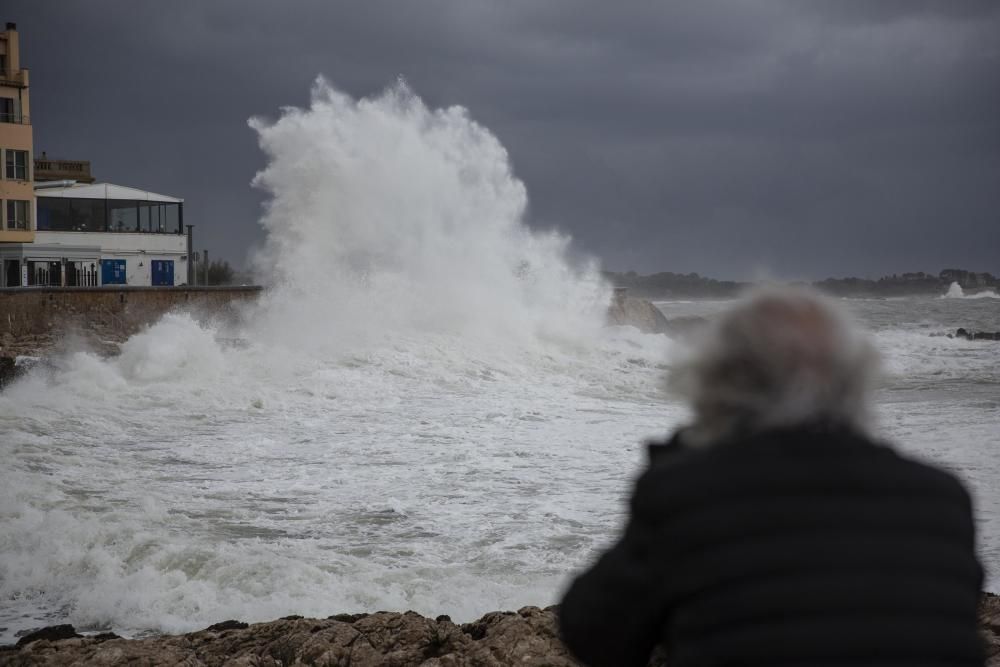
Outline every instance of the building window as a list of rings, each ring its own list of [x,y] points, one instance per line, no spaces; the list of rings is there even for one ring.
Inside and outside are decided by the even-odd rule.
[[[107,212],[105,199],[93,199],[50,197],[37,197],[37,230],[44,231],[105,232],[106,228]]]
[[[37,222],[36,229],[40,231],[73,231],[73,226],[71,215],[70,200],[65,198],[38,197],[37,202]]]
[[[6,165],[5,174],[7,179],[12,180],[20,180],[24,181],[28,180],[28,151],[6,149]]]
[[[154,232],[158,231],[159,221],[159,207],[154,203],[138,201],[139,226],[139,230],[143,232]]]
[[[38,196],[36,229],[40,231],[111,232],[135,232],[180,234],[182,230],[182,213],[180,203],[164,203],[132,200],[92,199],[53,197]]]
[[[116,232],[135,232],[139,230],[138,209],[138,202],[131,200],[108,200],[109,218],[109,231]]]
[[[89,199],[71,198],[70,203],[70,216],[73,231],[88,232],[101,232],[106,231],[106,199]]]
[[[6,205],[6,224],[8,230],[26,230],[30,229],[29,223],[30,207],[30,201],[18,200],[7,200]]]
[[[166,204],[164,207],[165,211],[166,229],[167,233],[177,234],[181,233],[180,214],[180,203],[175,203],[173,204]]]
[[[15,100],[12,98],[4,97],[0,97],[0,122],[13,123],[18,121],[15,111]]]
[[[139,230],[143,232],[180,234],[180,227],[179,204],[175,203],[147,202],[141,201],[138,204]]]

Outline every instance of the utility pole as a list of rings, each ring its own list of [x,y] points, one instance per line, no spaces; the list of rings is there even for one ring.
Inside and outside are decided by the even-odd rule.
[[[195,280],[195,263],[196,259],[194,255],[193,246],[193,225],[191,224],[186,225],[187,233],[187,255],[188,259],[187,268],[187,274],[186,281],[188,285],[193,285]]]
[[[207,286],[209,283],[209,266],[208,251],[207,249],[203,251],[204,261],[204,282],[203,284]]]

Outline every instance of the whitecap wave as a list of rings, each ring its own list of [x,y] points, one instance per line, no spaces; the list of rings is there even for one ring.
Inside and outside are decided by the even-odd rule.
[[[995,299],[1000,298],[1000,294],[991,289],[987,289],[970,294],[966,294],[962,287],[956,282],[952,282],[947,292],[940,298],[955,299],[977,299],[990,298]]]
[[[313,615],[380,609],[414,610],[467,620],[487,610],[553,602],[566,576],[611,536],[617,517],[608,511],[643,457],[643,438],[664,434],[684,411],[663,403],[659,379],[674,344],[628,327],[602,327],[609,292],[592,262],[571,263],[564,235],[534,232],[525,223],[526,194],[498,140],[461,108],[430,109],[402,83],[370,98],[355,100],[318,80],[308,109],[286,108],[276,121],[252,120],[269,163],[254,181],[270,195],[262,222],[269,236],[256,265],[270,288],[234,333],[182,313],[171,314],[126,342],[116,359],[74,350],[0,394],[0,520],[0,624],[4,638],[26,623],[74,622],[81,629],[111,628],[121,633],[193,630],[225,618],[262,620],[292,613]],[[220,341],[233,335],[243,339],[238,347]]]

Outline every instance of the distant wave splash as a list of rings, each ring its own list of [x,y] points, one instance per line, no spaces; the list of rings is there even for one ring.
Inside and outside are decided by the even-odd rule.
[[[940,298],[955,299],[976,299],[991,298],[995,299],[1000,298],[1000,294],[993,290],[987,290],[970,294],[965,294],[965,292],[958,282],[952,282],[947,292]]]

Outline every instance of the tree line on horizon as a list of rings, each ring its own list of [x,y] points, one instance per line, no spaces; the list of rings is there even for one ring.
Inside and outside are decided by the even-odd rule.
[[[804,284],[808,284],[822,291],[839,296],[871,295],[876,296],[897,296],[942,293],[952,282],[957,282],[963,289],[994,288],[1000,287],[1000,279],[989,273],[967,271],[963,269],[945,269],[936,275],[923,272],[912,272],[888,275],[875,279],[853,277],[831,278]],[[746,282],[713,279],[694,273],[683,274],[670,272],[663,272],[647,275],[640,275],[633,271],[621,273],[606,271],[602,274],[613,286],[628,288],[631,295],[647,298],[674,297],[734,297],[752,283]]]

